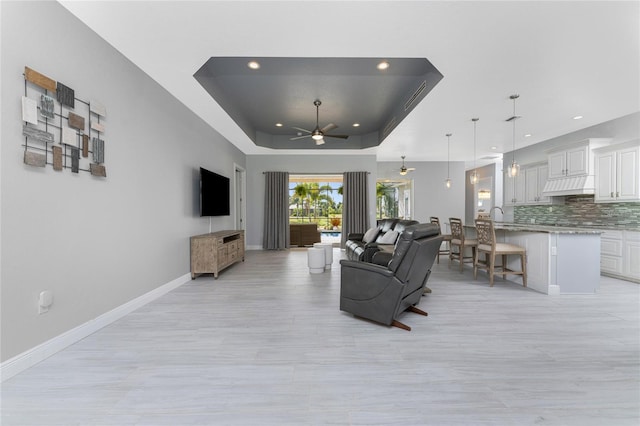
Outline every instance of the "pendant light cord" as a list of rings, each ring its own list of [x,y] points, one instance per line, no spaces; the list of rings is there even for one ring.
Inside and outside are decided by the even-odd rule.
[[[450,176],[450,136],[453,134],[447,134],[448,143],[448,147],[447,166],[447,177],[449,180]]]

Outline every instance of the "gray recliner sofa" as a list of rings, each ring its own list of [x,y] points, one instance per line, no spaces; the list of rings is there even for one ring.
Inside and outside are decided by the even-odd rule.
[[[348,234],[345,246],[345,254],[349,260],[356,260],[360,261],[371,262],[374,254],[382,249],[391,252],[399,236],[408,226],[418,224],[418,221],[393,218],[387,219],[378,219],[376,227],[370,229],[365,233],[352,233]]]
[[[438,226],[431,224],[418,224],[407,227],[399,237],[388,265],[382,265],[350,260],[341,260],[341,279],[340,310],[380,323],[410,330],[408,326],[398,321],[398,317],[407,310],[425,315],[427,314],[416,307],[420,301],[434,262],[443,239]]]

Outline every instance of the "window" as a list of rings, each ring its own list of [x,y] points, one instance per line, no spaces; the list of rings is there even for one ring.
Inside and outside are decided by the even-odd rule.
[[[340,231],[342,223],[342,175],[290,175],[289,182],[289,223],[316,223],[321,231]]]
[[[412,180],[378,180],[376,184],[376,216],[378,219],[389,218],[394,218],[411,219]]]

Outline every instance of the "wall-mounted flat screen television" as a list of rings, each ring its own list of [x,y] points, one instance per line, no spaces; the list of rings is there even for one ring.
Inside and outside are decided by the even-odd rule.
[[[226,177],[200,167],[200,210],[201,216],[226,216],[230,215],[230,179]]]

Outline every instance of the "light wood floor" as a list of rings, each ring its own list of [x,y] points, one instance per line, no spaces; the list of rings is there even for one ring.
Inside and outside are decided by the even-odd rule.
[[[248,251],[246,261],[221,273],[219,280],[202,276],[4,383],[2,387],[2,426],[13,425],[421,425],[638,425],[640,421],[640,285],[603,277],[597,295],[546,296],[498,278],[491,289],[485,274],[474,282],[470,268],[448,270],[446,261],[436,266],[428,284],[434,293],[424,296],[419,307],[429,312],[428,317],[407,313],[402,320],[414,329],[410,332],[373,323],[339,311],[340,251],[335,248],[333,270],[319,275],[308,274],[305,250],[285,252]]]

